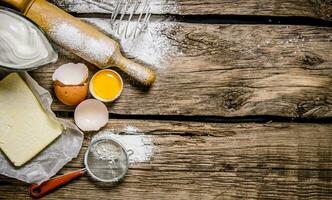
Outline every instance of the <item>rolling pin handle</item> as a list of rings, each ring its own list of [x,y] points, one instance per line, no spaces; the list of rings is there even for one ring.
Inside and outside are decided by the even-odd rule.
[[[122,56],[121,56],[118,61],[117,64],[120,69],[130,76],[139,83],[144,86],[147,87],[151,86],[155,81],[156,79],[156,75],[155,71],[149,68],[135,62]]]

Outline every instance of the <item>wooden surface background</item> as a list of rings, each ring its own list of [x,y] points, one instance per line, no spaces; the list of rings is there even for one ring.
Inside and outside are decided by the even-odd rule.
[[[158,35],[152,34],[151,43],[161,39],[168,44],[169,51],[165,57],[150,56],[160,59],[157,66],[141,57],[137,57],[135,53],[124,50],[125,55],[156,69],[158,76],[156,83],[148,92],[129,84],[130,80],[126,79],[124,92],[120,99],[108,106],[112,118],[106,128],[113,129],[116,133],[125,134],[122,130],[128,125],[136,127],[146,134],[151,135],[155,150],[152,159],[148,162],[132,165],[126,178],[120,185],[113,187],[98,184],[85,176],[48,195],[45,199],[202,199],[332,199],[332,128],[331,124],[332,110],[332,32],[331,15],[332,4],[331,0],[269,1],[233,1],[219,0],[193,1],[152,0],[151,9],[152,14],[151,27],[162,27],[147,31],[157,31]],[[102,0],[52,0],[53,3],[72,13],[113,37],[109,23],[110,11],[114,1]],[[53,94],[51,76],[55,69],[62,64],[69,62],[85,62],[58,46],[60,57],[57,63],[46,66],[30,73],[39,83]],[[27,184],[0,175],[0,199],[28,199]],[[94,133],[87,133],[80,155],[58,173],[62,174],[83,167],[83,154]],[[60,116],[73,117],[74,107],[62,105],[54,96],[53,110]],[[212,123],[206,121],[230,120],[234,121],[232,117],[239,117],[247,123]],[[265,115],[266,120],[279,119],[268,123],[254,123],[247,120]],[[287,119],[304,120],[310,123],[293,123]],[[255,24],[246,24],[246,19],[254,16]],[[87,62],[92,75],[97,69]],[[198,15],[207,20],[197,23]],[[281,22],[269,20],[269,17],[284,20]],[[231,20],[236,19],[231,23],[224,23],[224,19]],[[163,50],[164,46],[155,45],[158,50]],[[179,16],[185,16],[186,21],[179,20]],[[260,23],[267,20],[272,23]]]
[[[310,17],[329,20],[332,20],[332,11],[331,0],[263,0],[259,1],[255,0],[240,0],[236,1],[224,0],[200,0],[202,1],[194,0],[150,0],[151,9],[151,13],[156,14],[198,15],[230,15],[275,16],[298,17],[298,16],[305,17]],[[70,12],[81,13],[111,13],[114,0],[52,0],[50,1]]]

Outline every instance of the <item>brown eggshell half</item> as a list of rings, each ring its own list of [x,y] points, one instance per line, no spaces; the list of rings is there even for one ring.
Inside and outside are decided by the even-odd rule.
[[[73,86],[65,86],[54,83],[54,85],[53,83],[55,93],[58,99],[63,103],[70,106],[77,105],[85,99],[87,99],[86,98],[88,94],[88,85],[89,84],[85,83],[81,85]]]

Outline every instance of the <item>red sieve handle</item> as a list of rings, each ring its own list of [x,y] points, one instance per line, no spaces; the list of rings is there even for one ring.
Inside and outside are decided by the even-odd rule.
[[[41,184],[40,185],[36,184],[31,184],[31,186],[29,188],[29,193],[31,197],[36,198],[40,198],[44,196],[50,192],[71,181],[78,177],[82,176],[85,172],[87,170],[83,169],[81,169],[76,171],[75,171],[59,176],[56,177],[44,182]]]

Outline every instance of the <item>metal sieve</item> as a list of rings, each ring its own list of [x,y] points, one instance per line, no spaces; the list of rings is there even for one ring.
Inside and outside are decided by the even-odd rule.
[[[134,153],[132,150],[126,150],[124,146],[120,143],[114,139],[110,137],[104,136],[92,140],[88,148],[85,153],[84,158],[84,164],[85,168],[56,177],[49,180],[39,185],[37,184],[32,184],[29,188],[29,192],[31,196],[35,198],[39,198],[44,196],[50,192],[63,185],[83,175],[87,172],[94,179],[106,183],[115,183],[121,180],[126,174],[128,170],[129,161],[129,157]]]
[[[129,157],[134,153],[132,150],[126,150],[119,142],[112,138],[108,137],[103,137],[93,140],[85,154],[84,161],[87,172],[89,173],[91,177],[99,181],[106,182],[117,182],[124,177],[128,170]]]

